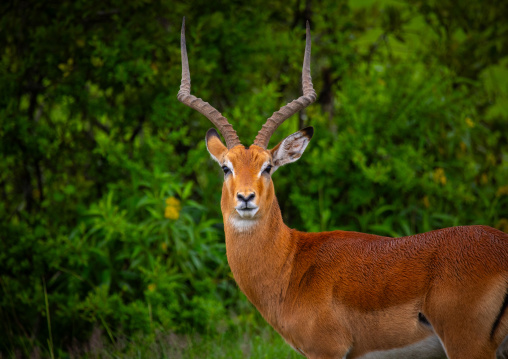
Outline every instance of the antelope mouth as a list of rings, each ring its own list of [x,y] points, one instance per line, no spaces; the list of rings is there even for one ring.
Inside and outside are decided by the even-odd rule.
[[[255,206],[241,205],[243,206],[239,206],[235,207],[236,210],[240,217],[245,218],[243,219],[253,218],[259,209],[259,207]]]

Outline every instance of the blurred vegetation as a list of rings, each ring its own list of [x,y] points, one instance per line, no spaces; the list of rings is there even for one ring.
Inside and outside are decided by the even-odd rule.
[[[233,283],[226,260],[219,203],[222,177],[202,143],[210,121],[175,100],[181,76],[179,40],[182,16],[187,16],[187,42],[194,93],[217,107],[234,125],[245,145],[249,143],[272,112],[301,94],[300,79],[306,18],[311,22],[313,41],[312,74],[319,101],[281,126],[271,141],[272,146],[299,128],[312,124],[317,134],[300,162],[280,169],[274,176],[277,194],[287,225],[309,231],[344,229],[398,236],[454,225],[487,224],[508,232],[508,7],[506,1],[333,1],[170,1],[13,1],[0,3],[0,334],[0,357],[96,357],[103,345],[112,356],[171,356],[172,351],[190,347],[181,338],[235,338],[252,337],[255,342],[222,356],[254,356],[258,344],[275,336],[272,331],[248,332],[261,321]],[[275,356],[288,356],[289,346],[257,352]],[[221,356],[214,350],[200,344],[197,356]],[[144,355],[132,348],[145,348]]]

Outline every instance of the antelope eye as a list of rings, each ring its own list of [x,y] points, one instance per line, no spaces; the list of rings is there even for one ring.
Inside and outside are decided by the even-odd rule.
[[[229,174],[231,171],[227,166],[222,166],[222,170],[223,170],[225,175]]]
[[[265,173],[270,174],[272,167],[272,165],[268,165],[264,170],[263,173]]]

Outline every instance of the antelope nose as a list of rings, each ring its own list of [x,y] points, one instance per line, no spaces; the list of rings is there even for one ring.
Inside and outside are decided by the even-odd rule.
[[[255,198],[255,194],[254,192],[246,193],[242,193],[238,192],[237,195],[237,199],[246,203],[254,199]]]

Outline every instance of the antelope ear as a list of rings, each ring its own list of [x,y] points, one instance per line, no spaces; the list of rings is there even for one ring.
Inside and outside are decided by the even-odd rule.
[[[309,142],[312,137],[314,132],[313,127],[307,127],[289,136],[272,149],[270,151],[272,155],[274,171],[279,167],[288,163],[294,162],[299,159],[305,150]]]
[[[224,155],[225,155],[227,151],[227,147],[223,144],[217,131],[212,128],[207,131],[205,139],[206,145],[209,152],[214,160],[221,164],[222,159]]]

